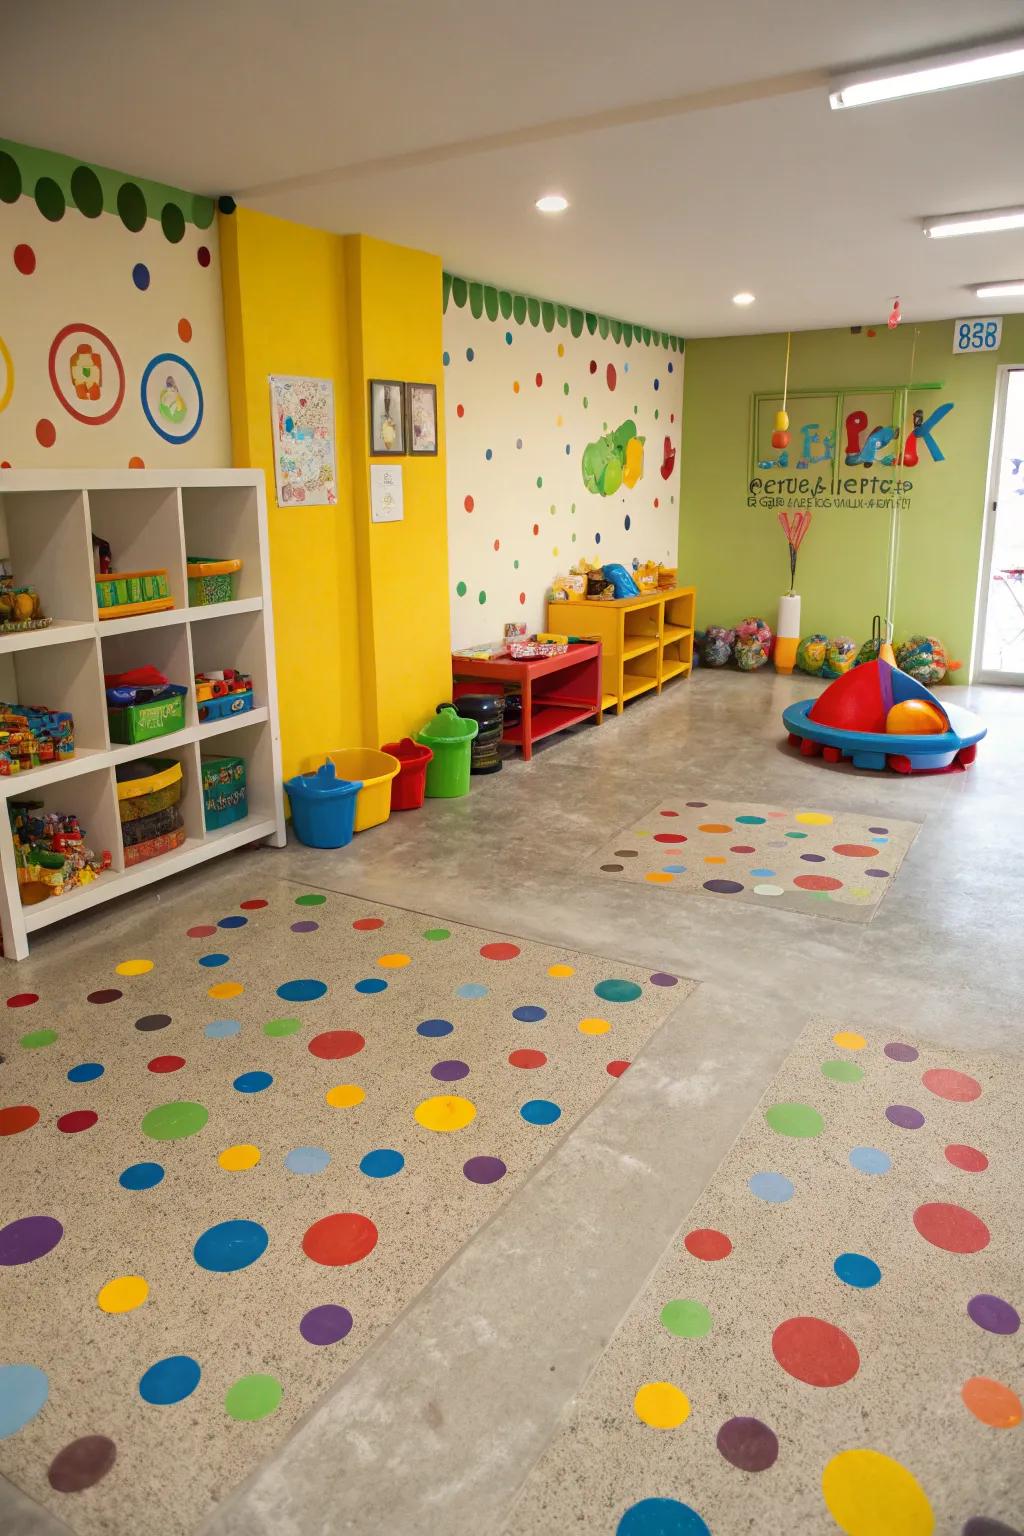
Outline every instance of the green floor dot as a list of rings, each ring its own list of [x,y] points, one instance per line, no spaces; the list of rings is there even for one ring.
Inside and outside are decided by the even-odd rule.
[[[268,1036],[275,1037],[285,1037],[293,1034],[301,1028],[301,1021],[293,1018],[273,1019],[263,1026],[263,1033]]]
[[[771,1106],[765,1113],[764,1117],[770,1128],[780,1134],[802,1139],[818,1136],[824,1130],[824,1121],[819,1112],[809,1105],[795,1102],[783,1102]]]
[[[200,1104],[188,1101],[175,1101],[154,1108],[145,1115],[140,1126],[143,1133],[155,1140],[174,1140],[186,1138],[200,1131],[206,1124],[209,1117],[208,1110]]]
[[[683,1338],[700,1338],[706,1336],[712,1329],[712,1317],[706,1306],[695,1300],[673,1300],[666,1304],[659,1317],[663,1327],[673,1335]]]
[[[825,1077],[835,1082],[850,1083],[859,1082],[864,1076],[864,1069],[852,1061],[842,1060],[832,1060],[822,1063],[821,1070]]]
[[[443,928],[433,928],[425,931],[423,937],[430,941],[439,941],[448,939],[450,936],[450,930]]]
[[[295,899],[295,904],[303,906],[318,906],[324,904],[327,899],[326,895],[319,893],[308,893],[300,896]]]
[[[612,978],[599,982],[594,988],[595,994],[603,1000],[614,1002],[628,1002],[638,999],[642,994],[642,988],[635,983],[622,979]]]
[[[58,1038],[58,1032],[52,1029],[42,1029],[22,1035],[19,1043],[24,1049],[37,1049],[54,1043]]]
[[[225,1397],[225,1409],[233,1420],[246,1422],[257,1421],[272,1414],[279,1406],[283,1393],[281,1383],[271,1375],[253,1374],[238,1379],[229,1389]]]

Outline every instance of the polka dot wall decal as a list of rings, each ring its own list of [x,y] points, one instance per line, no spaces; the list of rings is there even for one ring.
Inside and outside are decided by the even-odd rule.
[[[354,990],[358,993],[365,995],[374,995],[387,989],[388,983],[382,978],[371,977],[362,979],[354,984]]]
[[[198,247],[196,255],[199,265],[204,268],[208,268],[211,263],[211,253],[208,247],[204,246]]]
[[[136,288],[143,292],[147,291],[151,282],[151,276],[149,268],[145,263],[139,262],[134,265],[131,273],[133,282]]]
[[[273,1414],[279,1406],[283,1396],[282,1384],[273,1376],[257,1373],[241,1377],[229,1388],[224,1400],[225,1411],[235,1422],[257,1422]]]
[[[943,1202],[921,1204],[913,1213],[914,1226],[922,1237],[931,1244],[946,1251],[961,1254],[977,1253],[987,1247],[990,1240],[989,1228],[981,1219],[963,1207]]]
[[[865,1255],[851,1252],[844,1252],[835,1259],[833,1266],[836,1275],[844,1284],[857,1289],[871,1289],[880,1282],[882,1272],[878,1265]]]
[[[238,1020],[215,1020],[206,1025],[204,1033],[208,1038],[221,1039],[233,1037],[241,1031],[241,1025]]]
[[[22,243],[15,246],[13,254],[14,265],[17,271],[23,275],[31,275],[36,269],[36,258],[35,253],[31,246]]]
[[[617,376],[615,367],[613,363],[609,362],[606,367],[606,383],[609,390],[614,391],[617,381]]]
[[[30,992],[13,994],[5,1001],[8,1008],[17,1008],[30,1006],[38,1001],[38,994]]]
[[[241,1074],[233,1080],[233,1086],[238,1092],[246,1094],[258,1093],[266,1090],[273,1084],[273,1076],[266,1071],[256,1070]]]
[[[318,999],[326,994],[328,988],[326,983],[313,979],[299,979],[286,982],[277,988],[277,996],[288,1002],[306,1002]]]
[[[601,1018],[589,1017],[581,1020],[577,1027],[579,1032],[587,1035],[598,1036],[608,1033],[611,1028],[610,1021]]]
[[[44,1215],[21,1217],[0,1228],[0,1266],[9,1267],[35,1261],[47,1255],[57,1246],[64,1234],[63,1225],[55,1218]]]
[[[692,1506],[671,1498],[646,1498],[628,1507],[616,1527],[616,1536],[711,1536],[710,1528]]]
[[[0,1440],[5,1439],[19,1431],[39,1413],[48,1399],[49,1385],[47,1374],[41,1369],[30,1364],[0,1364]]]
[[[975,1148],[965,1144],[952,1144],[945,1147],[944,1154],[949,1163],[962,1171],[973,1173],[982,1172],[988,1168],[989,1162],[987,1155]]]
[[[367,1153],[361,1160],[359,1164],[360,1171],[369,1177],[377,1179],[393,1177],[403,1169],[405,1162],[403,1154],[392,1148],[379,1148]]]
[[[325,1093],[325,1100],[331,1108],[349,1108],[356,1107],[366,1099],[365,1090],[355,1084],[341,1084],[333,1087]]]
[[[827,1321],[811,1316],[799,1316],[785,1321],[776,1328],[772,1336],[772,1351],[778,1364],[790,1375],[815,1387],[833,1387],[841,1385],[852,1379],[860,1365],[859,1353],[853,1341],[842,1329]]]
[[[821,1064],[821,1072],[829,1080],[842,1083],[855,1083],[861,1081],[864,1076],[864,1069],[852,1061],[842,1059],[838,1060],[827,1061]]]
[[[285,1155],[284,1162],[286,1167],[290,1172],[301,1175],[315,1175],[324,1171],[332,1159],[325,1148],[314,1146],[305,1146],[292,1149]]]
[[[229,1000],[240,995],[244,992],[244,986],[237,982],[219,982],[210,986],[207,990],[207,996],[214,1000]]]
[[[991,1428],[1003,1429],[1017,1426],[1022,1420],[1022,1405],[1019,1397],[1009,1386],[992,1378],[976,1376],[965,1382],[960,1394],[965,1405],[974,1417]]]
[[[356,1031],[344,1030],[325,1031],[314,1037],[309,1043],[308,1048],[311,1054],[323,1060],[332,1060],[343,1059],[354,1055],[363,1050],[366,1042],[364,1036]]]
[[[183,1139],[202,1131],[210,1117],[204,1105],[188,1101],[173,1101],[150,1110],[144,1117],[141,1123],[142,1132],[153,1140],[174,1140]]]
[[[732,1241],[726,1234],[716,1229],[700,1228],[688,1232],[683,1240],[684,1248],[694,1257],[706,1262],[715,1262],[725,1259],[732,1251]]]
[[[144,460],[135,454],[128,459],[128,467],[131,469],[144,469],[146,466]]]
[[[716,1442],[720,1454],[732,1465],[745,1472],[759,1472],[769,1469],[777,1460],[779,1448],[777,1437],[770,1427],[758,1419],[749,1417],[734,1417],[723,1424],[718,1431]]]
[[[508,1057],[509,1064],[515,1067],[528,1070],[537,1069],[546,1065],[548,1059],[545,1053],[537,1050],[523,1049],[511,1052]]]
[[[342,1267],[361,1261],[373,1250],[378,1240],[378,1229],[370,1219],[358,1213],[347,1212],[328,1215],[311,1225],[304,1234],[301,1245],[304,1253],[313,1261],[326,1267]]]
[[[246,1171],[257,1165],[260,1161],[261,1156],[260,1149],[252,1144],[236,1144],[223,1150],[218,1156],[217,1160],[220,1167],[228,1172]]]
[[[689,1400],[680,1388],[669,1382],[649,1382],[640,1388],[634,1399],[634,1411],[638,1419],[649,1427],[664,1430],[676,1428],[686,1420],[690,1412]]]
[[[900,1128],[914,1130],[919,1129],[925,1124],[925,1117],[920,1111],[911,1106],[894,1104],[887,1107],[885,1111],[885,1117],[892,1124]]]
[[[852,1167],[861,1172],[874,1175],[886,1173],[892,1168],[892,1161],[889,1155],[881,1149],[864,1146],[859,1146],[852,1149],[848,1159]]]
[[[131,1191],[140,1191],[154,1187],[164,1179],[165,1171],[161,1165],[151,1162],[142,1162],[130,1166],[121,1173],[118,1182],[124,1188]]]
[[[917,1049],[911,1045],[898,1042],[892,1042],[885,1045],[884,1054],[891,1060],[905,1063],[912,1062],[918,1059],[919,1053]]]
[[[31,1050],[44,1048],[56,1042],[58,1038],[57,1030],[47,1028],[30,1032],[20,1037],[19,1043],[22,1048]]]
[[[417,1027],[417,1033],[422,1036],[432,1038],[444,1036],[453,1032],[454,1026],[450,1021],[439,1019],[429,1019],[421,1022]]]
[[[754,1174],[748,1180],[748,1188],[758,1198],[770,1203],[785,1203],[794,1195],[794,1185],[789,1179],[778,1173],[766,1171]]]
[[[104,1068],[102,1064],[95,1062],[86,1062],[72,1067],[67,1074],[68,1080],[75,1083],[83,1083],[95,1080],[104,1074]]]
[[[66,201],[63,191],[56,181],[49,177],[40,177],[35,184],[34,200],[39,211],[48,222],[56,223],[62,219],[66,210]]]
[[[47,1474],[49,1484],[56,1491],[64,1493],[78,1493],[94,1486],[109,1473],[116,1461],[117,1449],[114,1441],[103,1435],[88,1435],[77,1439],[62,1448],[51,1461]]]
[[[91,1129],[98,1122],[98,1114],[92,1110],[75,1110],[59,1116],[56,1123],[58,1130],[66,1134],[77,1134]]]
[[[440,1095],[425,1099],[414,1110],[414,1119],[425,1129],[442,1133],[456,1132],[468,1126],[476,1116],[476,1106],[467,1099],[452,1095]]]
[[[474,509],[475,504],[473,496],[471,494],[467,494],[464,498],[463,506],[467,513],[472,513]]]
[[[148,1283],[141,1276],[119,1276],[107,1282],[101,1288],[96,1299],[98,1307],[106,1313],[117,1314],[135,1310],[145,1302],[149,1293]]]
[[[950,1069],[929,1069],[922,1074],[922,1084],[937,1097],[954,1102],[970,1102],[980,1097],[982,1090],[976,1079],[964,1073]]]
[[[1002,1335],[1011,1335],[1016,1333],[1020,1326],[1020,1315],[1010,1303],[999,1297],[986,1293],[982,1293],[972,1297],[967,1305],[967,1314],[980,1328],[992,1333]]]
[[[234,1219],[215,1224],[202,1233],[194,1245],[193,1254],[196,1263],[207,1271],[222,1273],[234,1272],[248,1267],[259,1259],[266,1250],[269,1240],[267,1230],[257,1222],[244,1219]]]
[[[201,1372],[198,1362],[188,1355],[173,1355],[158,1361],[145,1372],[139,1382],[139,1393],[145,1402],[153,1405],[168,1406],[184,1400],[194,1392],[199,1383]]]
[[[771,1129],[779,1134],[800,1139],[815,1137],[821,1134],[824,1129],[824,1120],[820,1113],[810,1105],[798,1102],[780,1102],[770,1107],[764,1114],[765,1121]]]
[[[52,421],[46,418],[41,418],[36,422],[35,433],[37,441],[42,447],[49,448],[53,446],[56,440],[56,431]]]
[[[338,1342],[346,1337],[353,1327],[353,1320],[351,1312],[343,1306],[332,1304],[323,1304],[306,1311],[299,1324],[299,1333],[310,1344],[322,1347]]]
[[[8,1136],[22,1133],[38,1123],[40,1116],[39,1110],[33,1106],[25,1105],[16,1105],[0,1109],[0,1136]]]
[[[664,1306],[660,1314],[660,1322],[667,1331],[677,1337],[684,1338],[701,1338],[710,1333],[712,1326],[712,1317],[707,1307],[701,1302],[694,1300],[672,1300]]]
[[[465,415],[465,407],[461,402],[456,405],[456,414],[459,419],[463,419]]]
[[[822,1494],[829,1513],[846,1536],[931,1536],[936,1527],[932,1508],[920,1484],[910,1471],[892,1458],[872,1449],[852,1449],[840,1453],[829,1461],[822,1474]]]
[[[518,945],[505,942],[496,942],[483,945],[479,951],[482,957],[496,961],[505,961],[514,959],[520,955],[521,951]]]
[[[854,1050],[860,1050],[866,1047],[867,1042],[864,1036],[852,1031],[840,1031],[832,1035],[832,1043],[843,1049]]]

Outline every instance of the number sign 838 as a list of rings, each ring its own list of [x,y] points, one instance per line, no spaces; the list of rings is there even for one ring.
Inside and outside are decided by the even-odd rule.
[[[989,352],[997,350],[1001,342],[1002,318],[986,317],[972,320],[959,320],[954,322],[953,353]]]

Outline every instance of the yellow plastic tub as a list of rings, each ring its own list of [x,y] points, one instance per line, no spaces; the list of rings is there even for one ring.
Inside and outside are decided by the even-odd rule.
[[[353,781],[361,781],[363,787],[357,792],[354,829],[357,833],[371,828],[388,820],[391,808],[391,782],[401,769],[400,760],[389,753],[373,749],[346,749],[329,752],[326,757],[334,766],[338,778]]]

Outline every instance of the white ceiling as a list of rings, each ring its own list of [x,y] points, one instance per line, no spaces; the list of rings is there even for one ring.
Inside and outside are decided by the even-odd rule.
[[[451,270],[694,336],[868,322],[883,319],[896,292],[908,321],[1024,308],[1024,303],[980,304],[966,289],[971,282],[1024,276],[1024,233],[931,243],[919,233],[923,215],[1024,203],[1024,79],[839,114],[827,109],[826,78],[853,66],[1024,30],[1024,7],[1015,0],[730,0],[431,0],[431,4],[260,0],[40,0],[0,10],[0,134],[201,192],[232,192],[245,205],[340,232],[357,230],[438,252]],[[572,208],[559,218],[544,218],[532,208],[537,195],[565,191]],[[746,287],[758,296],[749,310],[733,307],[730,295]]]

